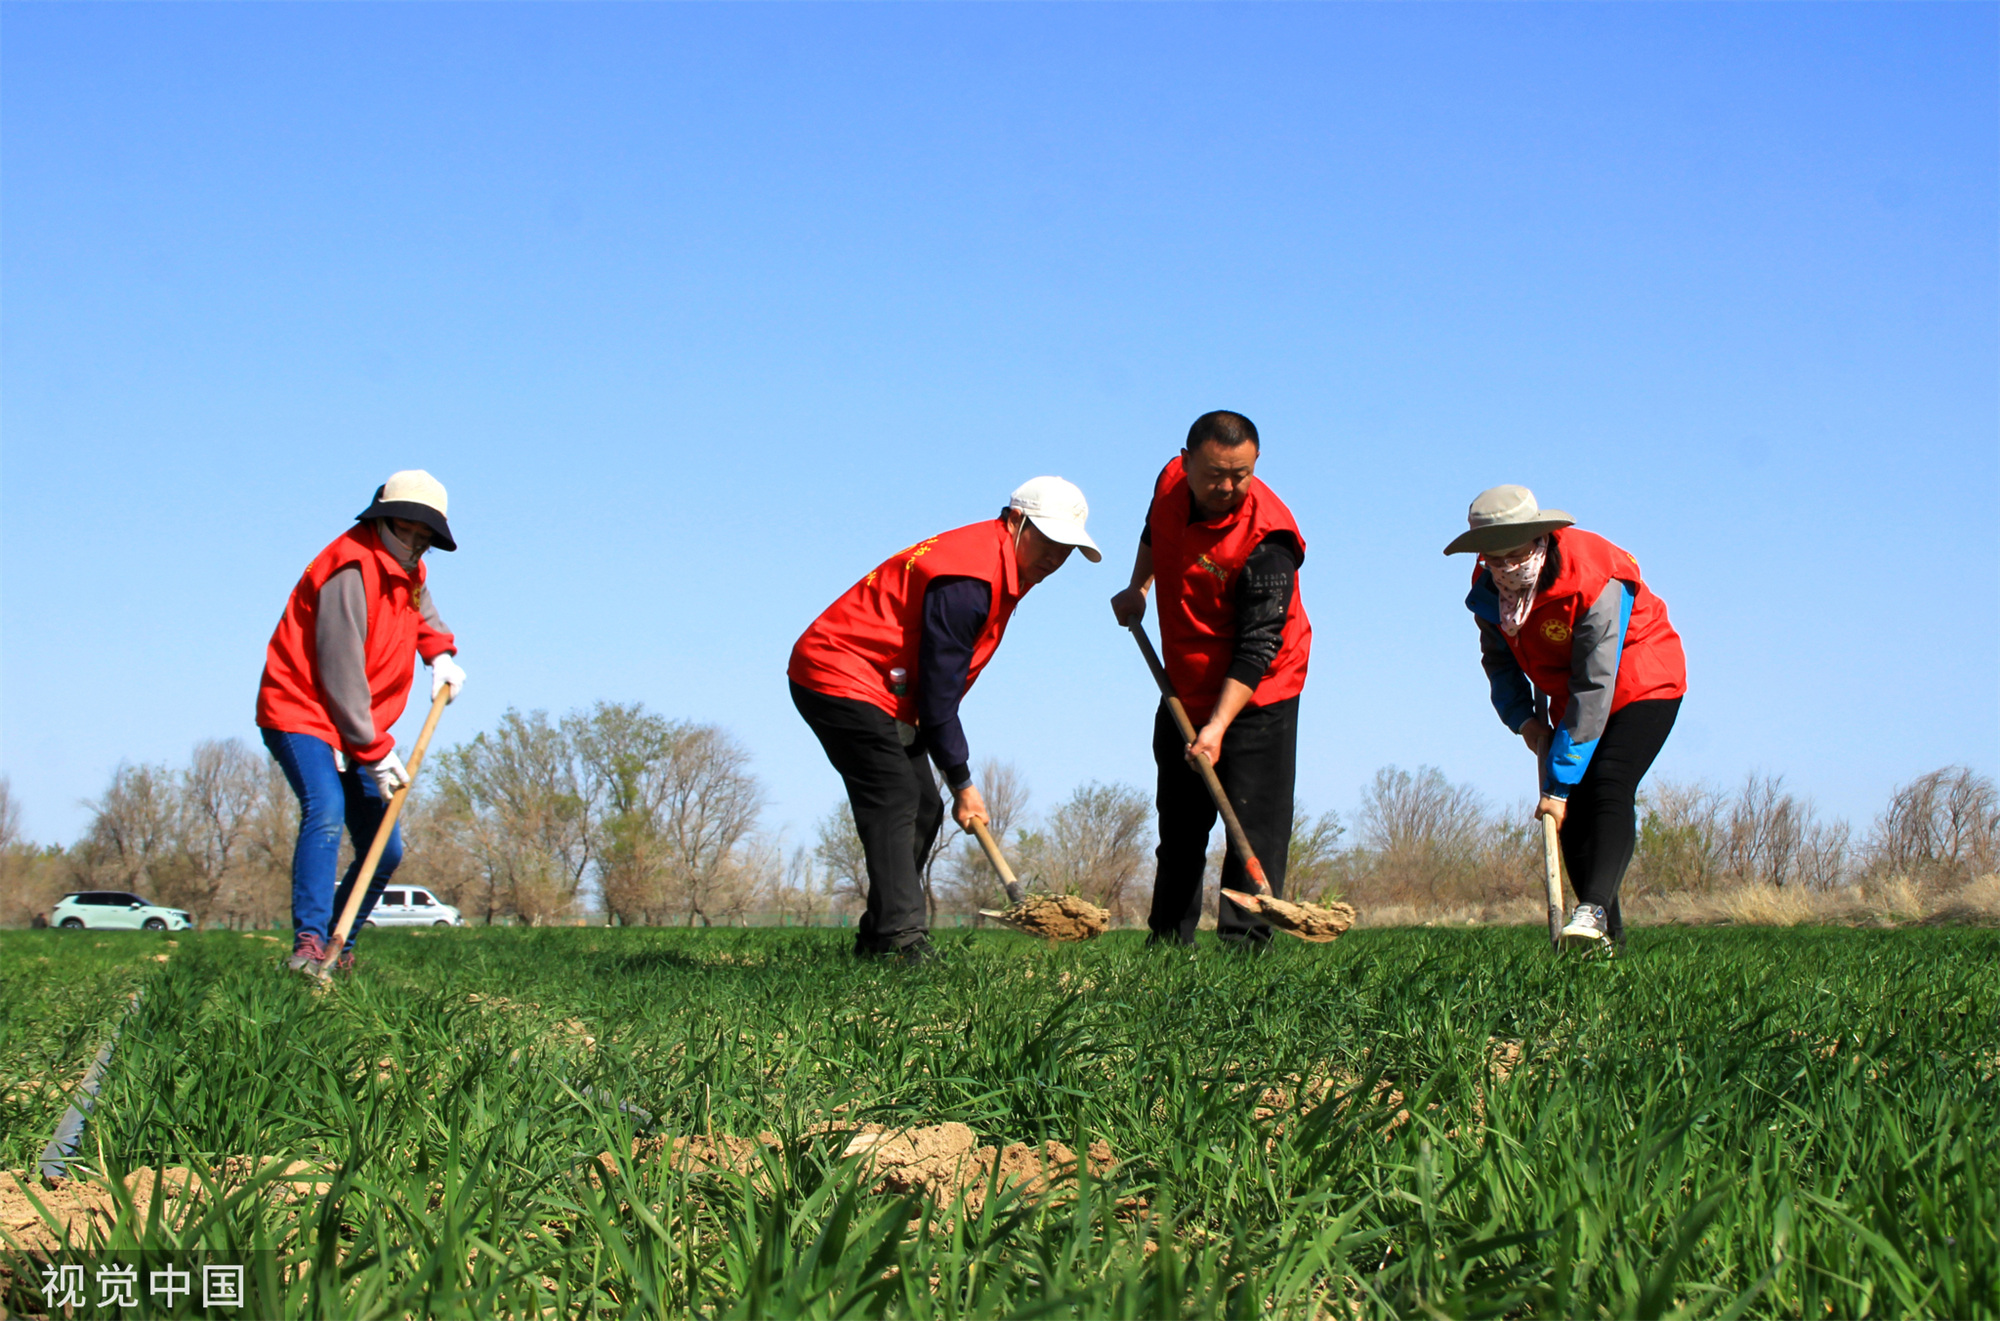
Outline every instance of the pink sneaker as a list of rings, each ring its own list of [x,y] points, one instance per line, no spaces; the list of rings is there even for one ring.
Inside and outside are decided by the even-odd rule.
[[[293,971],[312,973],[326,957],[325,942],[319,934],[308,931],[296,933],[294,949],[286,966]]]

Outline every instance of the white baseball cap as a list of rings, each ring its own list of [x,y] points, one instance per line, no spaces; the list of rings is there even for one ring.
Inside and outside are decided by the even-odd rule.
[[[1021,485],[1011,494],[1009,508],[1026,516],[1044,536],[1055,542],[1076,547],[1093,563],[1101,561],[1101,553],[1085,528],[1088,511],[1087,499],[1076,485],[1058,476],[1038,476]]]

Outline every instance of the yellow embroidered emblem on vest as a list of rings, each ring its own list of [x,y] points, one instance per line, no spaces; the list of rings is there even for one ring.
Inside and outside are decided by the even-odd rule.
[[[1198,556],[1195,562],[1196,567],[1208,573],[1221,582],[1227,582],[1227,574],[1225,570],[1210,558],[1209,554],[1203,553]]]
[[[1552,618],[1544,621],[1540,628],[1544,638],[1554,643],[1561,643],[1568,642],[1572,635],[1570,626],[1559,618]]]

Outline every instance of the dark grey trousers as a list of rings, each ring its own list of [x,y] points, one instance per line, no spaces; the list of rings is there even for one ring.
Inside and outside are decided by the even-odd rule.
[[[922,868],[944,820],[944,806],[922,743],[906,748],[901,744],[895,719],[877,707],[857,700],[826,696],[792,683],[789,688],[795,705],[844,781],[867,862],[868,895],[856,939],[857,954],[886,953],[925,939],[928,929],[927,907],[921,881]]]
[[[1163,700],[1157,711],[1153,744],[1157,767],[1158,844],[1156,881],[1148,923],[1156,939],[1193,944],[1200,914],[1208,843],[1219,814],[1201,778],[1185,757],[1185,743]],[[1297,697],[1269,705],[1245,707],[1225,734],[1217,774],[1275,893],[1282,897],[1289,850],[1295,780],[1298,702]],[[1218,935],[1230,943],[1263,943],[1272,937],[1265,919],[1223,899],[1218,912]],[[1236,852],[1230,849],[1220,875],[1223,889],[1252,890]]]

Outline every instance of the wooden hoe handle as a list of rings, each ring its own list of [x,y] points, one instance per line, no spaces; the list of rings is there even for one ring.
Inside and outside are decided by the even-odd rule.
[[[1204,754],[1193,753],[1188,758],[1202,778],[1223,819],[1229,840],[1241,860],[1259,898],[1271,896],[1272,891],[1263,869],[1252,848],[1212,764]],[[1193,745],[1197,735],[1185,708],[1173,690],[1171,682],[1141,622],[1135,621],[1129,625],[1186,744]]]
[[[393,794],[376,831],[327,947],[326,959],[314,969],[315,974],[324,980],[346,944],[363,899],[373,879],[391,834],[414,786],[416,776],[442,712],[450,700],[449,689],[442,689],[435,698],[406,765],[407,783]]]
[[[974,818],[971,828],[986,855],[1000,877],[1011,905],[1018,906],[1024,902],[1025,892],[1003,855],[997,842],[991,834],[985,823]]]
[[[1560,948],[1560,935],[1563,924],[1562,910],[1563,902],[1558,828],[1553,818],[1544,815],[1539,818],[1542,830],[1543,857],[1549,929],[1552,948]],[[1537,803],[1544,789],[1544,758],[1537,757]],[[1544,695],[1537,698],[1537,719],[1546,724],[1548,698]]]

